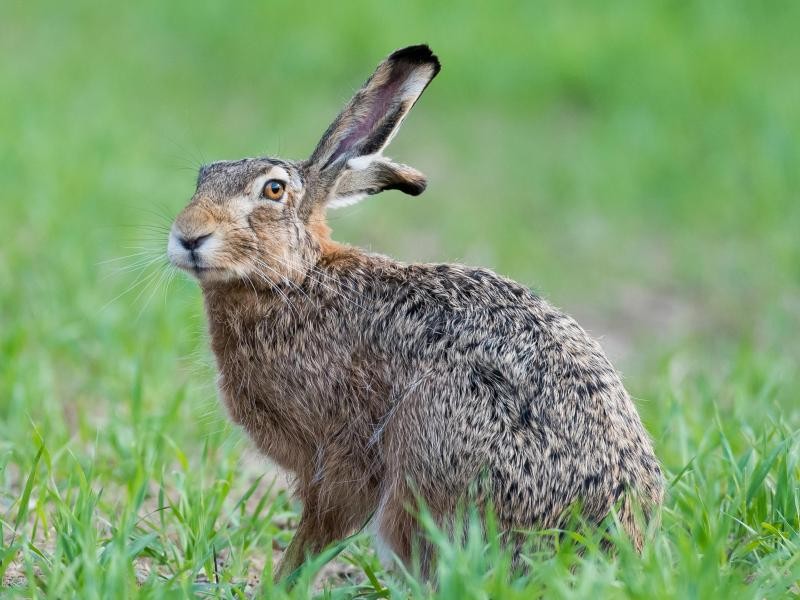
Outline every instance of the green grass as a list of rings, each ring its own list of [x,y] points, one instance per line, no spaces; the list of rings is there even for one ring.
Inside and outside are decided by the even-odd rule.
[[[670,482],[661,524],[640,558],[621,542],[614,557],[597,550],[599,534],[583,530],[556,540],[553,551],[531,550],[529,572],[510,578],[507,558],[492,538],[450,543],[431,530],[442,556],[432,589],[408,574],[381,569],[365,533],[347,542],[314,588],[311,580],[328,555],[301,572],[293,596],[365,597],[516,598],[792,597],[800,595],[800,113],[798,2],[708,2],[539,3],[451,5],[424,2],[335,6],[304,2],[227,4],[146,0],[133,4],[6,2],[0,9],[0,468],[0,595],[60,598],[283,596],[270,580],[272,556],[289,542],[298,512],[277,472],[258,457],[218,407],[198,288],[163,269],[164,228],[192,193],[196,167],[204,160],[270,153],[303,158],[338,109],[383,55],[400,46],[427,40],[441,57],[445,68],[411,115],[389,154],[428,173],[431,187],[419,200],[391,193],[331,215],[336,237],[408,260],[457,260],[489,266],[533,286],[601,338],[636,398]]]

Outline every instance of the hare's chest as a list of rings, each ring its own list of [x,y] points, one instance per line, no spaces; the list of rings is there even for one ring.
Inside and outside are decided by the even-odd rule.
[[[248,368],[230,368],[221,370],[219,380],[220,398],[231,420],[241,427],[259,450],[283,468],[296,472],[311,459],[313,452],[313,443],[309,434],[309,426],[315,420],[305,403],[298,403],[295,398],[288,395],[284,386],[276,384],[276,374],[255,362]]]

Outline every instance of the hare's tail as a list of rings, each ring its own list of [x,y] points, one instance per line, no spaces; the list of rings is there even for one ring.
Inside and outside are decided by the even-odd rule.
[[[623,495],[622,501],[617,514],[623,530],[629,537],[633,546],[637,551],[641,552],[645,539],[645,532],[649,525],[654,519],[658,519],[658,508],[663,500],[663,489],[660,480],[652,482],[640,490],[631,490]]]
[[[625,494],[618,512],[618,517],[622,528],[629,537],[634,548],[640,553],[644,542],[644,534],[643,529],[644,525],[642,517],[644,511],[637,510],[638,507],[633,494]]]

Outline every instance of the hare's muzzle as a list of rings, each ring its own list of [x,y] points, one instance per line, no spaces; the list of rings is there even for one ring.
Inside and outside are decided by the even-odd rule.
[[[201,223],[189,218],[185,218],[185,213],[182,213],[173,225],[170,232],[167,249],[168,258],[173,265],[192,274],[201,279],[211,271],[216,269],[214,262],[214,254],[219,244],[215,237],[215,233],[208,223]]]

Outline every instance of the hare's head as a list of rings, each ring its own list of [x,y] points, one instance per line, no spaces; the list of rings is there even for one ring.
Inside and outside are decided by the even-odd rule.
[[[382,152],[397,131],[403,119],[439,70],[439,62],[426,45],[399,49],[386,59],[331,124],[308,160],[291,161],[268,157],[216,162],[200,169],[195,193],[187,207],[176,218],[169,235],[168,256],[173,264],[193,274],[205,284],[241,279],[257,285],[301,278],[318,258],[327,242],[327,228],[324,222],[325,208],[348,205],[384,190],[395,189],[417,196],[426,188],[426,178],[416,170],[383,157]]]

